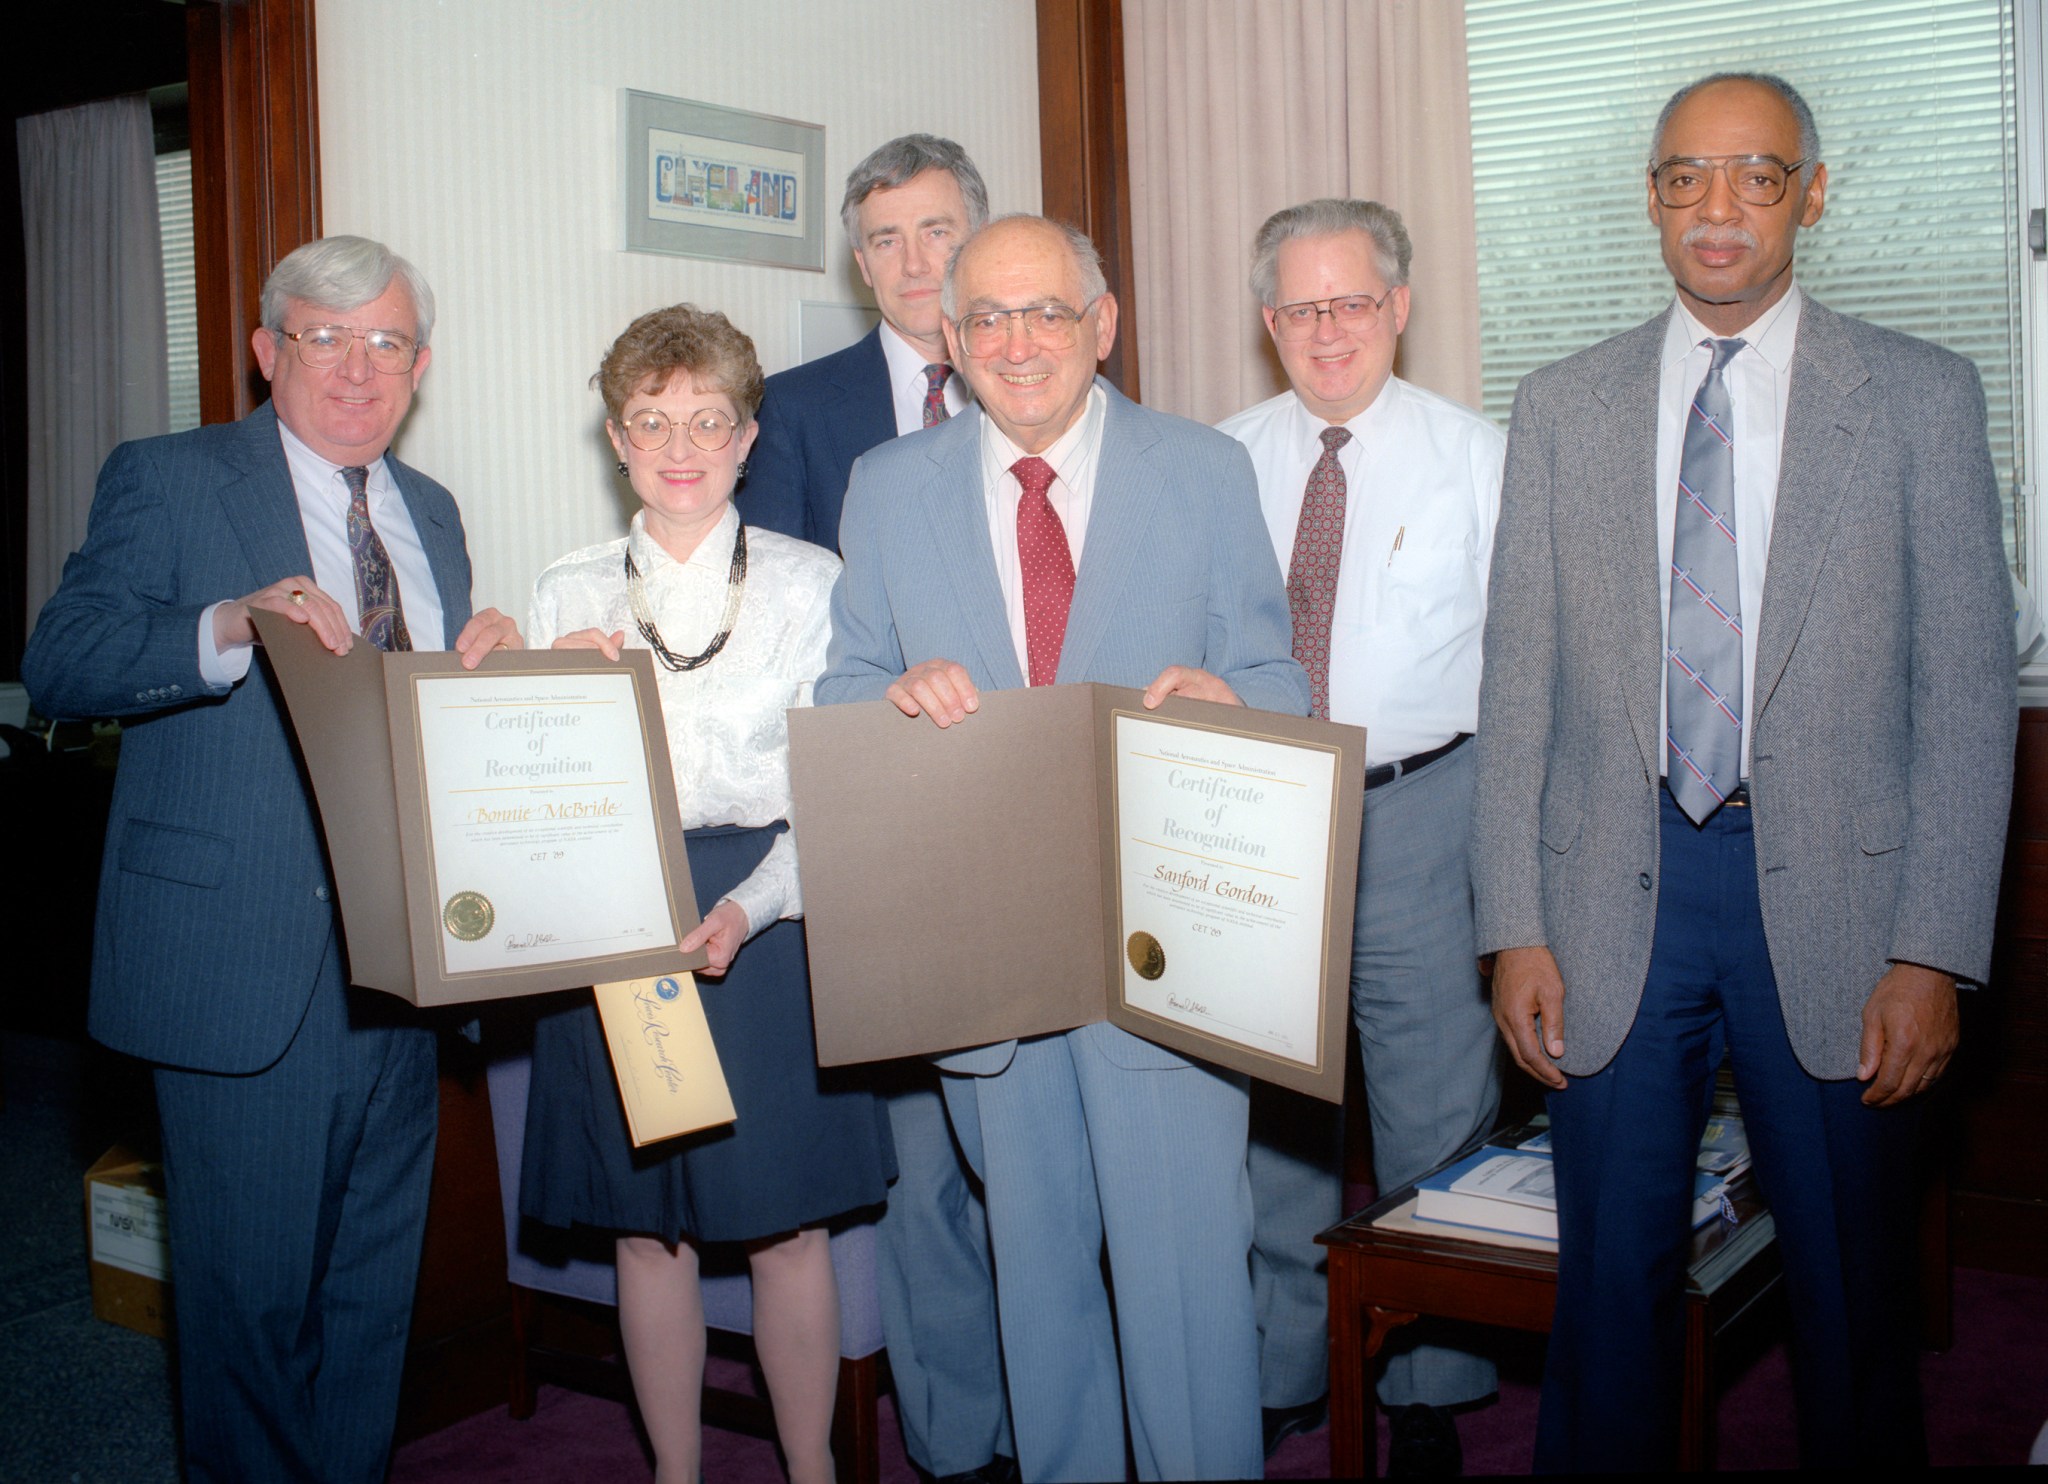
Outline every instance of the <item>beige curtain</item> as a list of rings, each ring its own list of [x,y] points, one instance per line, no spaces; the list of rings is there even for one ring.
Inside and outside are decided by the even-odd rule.
[[[1477,279],[1463,5],[1457,0],[1122,0],[1142,385],[1148,405],[1211,423],[1284,389],[1285,383],[1247,283],[1250,241],[1261,221],[1282,207],[1321,195],[1377,199],[1402,213],[1413,240],[1412,313],[1396,370],[1411,381],[1475,407],[1480,397]]]

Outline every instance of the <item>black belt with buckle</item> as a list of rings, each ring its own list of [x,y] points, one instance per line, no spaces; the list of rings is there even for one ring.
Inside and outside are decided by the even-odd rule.
[[[1405,774],[1416,772],[1450,754],[1471,740],[1471,734],[1460,733],[1444,745],[1392,763],[1369,768],[1365,774],[1364,788],[1369,790],[1394,781]]]
[[[1748,808],[1751,802],[1749,792],[1746,784],[1740,784],[1722,800],[1724,806]]]

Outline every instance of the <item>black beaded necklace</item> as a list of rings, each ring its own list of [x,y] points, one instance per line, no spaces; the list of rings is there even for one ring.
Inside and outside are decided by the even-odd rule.
[[[624,558],[624,569],[628,604],[638,630],[660,662],[672,672],[692,671],[708,663],[720,653],[730,637],[740,609],[747,572],[747,547],[744,524],[737,527],[728,578],[728,592],[720,627],[704,650],[694,656],[678,656],[668,648],[655,624],[643,590],[644,582],[628,543]]]

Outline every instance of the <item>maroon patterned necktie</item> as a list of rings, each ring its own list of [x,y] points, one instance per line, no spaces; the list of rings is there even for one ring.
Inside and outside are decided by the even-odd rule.
[[[1051,465],[1032,455],[1019,460],[1010,468],[1024,490],[1018,507],[1017,536],[1021,570],[1030,686],[1051,685],[1056,677],[1075,584],[1075,571],[1065,528],[1046,495],[1055,478]]]
[[[352,497],[346,522],[360,616],[359,627],[364,639],[382,651],[410,651],[413,647],[401,608],[397,579],[386,548],[373,527],[367,505],[367,467],[353,466],[340,470]]]
[[[929,428],[946,420],[950,415],[945,404],[944,387],[947,379],[952,372],[951,366],[944,363],[930,363],[923,368],[928,384],[922,408],[922,427]]]
[[[1312,718],[1329,718],[1330,639],[1345,526],[1346,483],[1337,452],[1351,437],[1347,429],[1335,425],[1320,432],[1323,450],[1310,475],[1299,517],[1287,582],[1294,656],[1307,673],[1310,684]]]

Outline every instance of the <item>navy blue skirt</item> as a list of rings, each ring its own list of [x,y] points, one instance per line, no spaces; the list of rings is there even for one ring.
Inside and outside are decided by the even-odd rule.
[[[537,1020],[521,1188],[522,1214],[553,1227],[586,1226],[671,1240],[732,1241],[769,1237],[882,1201],[896,1168],[885,1108],[843,1072],[817,1068],[803,931],[799,922],[779,921],[743,945],[723,980],[699,980],[705,1012],[735,1107],[736,1123],[633,1149],[599,1018],[588,991],[573,992]],[[687,855],[700,912],[706,912],[754,869],[786,825],[713,827],[686,832]]]

